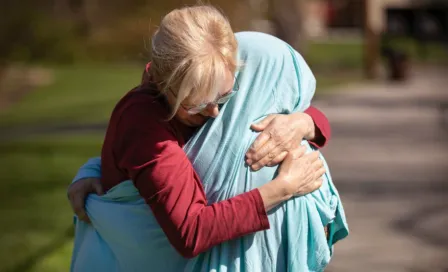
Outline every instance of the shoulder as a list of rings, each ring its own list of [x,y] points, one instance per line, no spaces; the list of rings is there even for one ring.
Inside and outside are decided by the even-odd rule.
[[[145,164],[155,159],[182,153],[181,145],[179,140],[171,123],[165,119],[169,110],[157,99],[147,93],[142,92],[138,89],[134,89],[125,96],[117,105],[113,114],[108,132],[114,134],[114,149],[121,162],[122,167],[126,168]]]
[[[157,144],[161,142],[170,142],[179,146],[179,140],[171,123],[167,119],[169,111],[166,105],[162,102],[160,98],[150,93],[146,87],[139,86],[129,92],[118,102],[113,111],[110,120],[107,132],[106,137],[114,140],[110,143],[115,146],[127,146],[131,144],[146,145]]]
[[[112,113],[112,119],[115,119],[116,123],[122,125],[134,125],[132,124],[140,125],[144,124],[149,125],[161,125],[169,123],[165,121],[169,113],[169,109],[153,91],[146,86],[140,85],[129,92],[118,102]]]

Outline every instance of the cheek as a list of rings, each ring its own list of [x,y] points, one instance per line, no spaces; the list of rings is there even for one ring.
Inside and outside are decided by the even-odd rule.
[[[197,115],[195,115],[190,117],[191,123],[193,123],[197,125],[198,126],[200,126],[204,124],[208,119],[208,118],[199,114]]]
[[[189,114],[182,110],[178,110],[177,114],[176,112],[176,117],[181,120],[188,120],[190,116]]]
[[[194,115],[184,114],[178,114],[177,117],[179,119],[184,123],[189,125],[196,126],[200,126],[206,122],[207,118],[199,114]]]
[[[195,114],[197,115],[190,116],[190,120],[201,121],[208,119],[204,116],[200,114]]]

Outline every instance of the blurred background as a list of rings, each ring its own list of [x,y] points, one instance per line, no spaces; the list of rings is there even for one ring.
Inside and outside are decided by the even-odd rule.
[[[327,271],[448,271],[448,147],[447,143],[448,113],[448,6],[447,1],[384,0],[216,0],[210,2],[223,10],[230,19],[235,31],[254,30],[270,33],[288,42],[302,53],[317,77],[317,88],[314,105],[326,113],[333,128],[333,137],[328,147],[323,150],[343,199],[351,231],[350,237],[336,245],[336,255]],[[145,63],[150,59],[149,40],[161,17],[172,9],[195,1],[169,0],[160,1],[142,0],[0,0],[0,271],[22,272],[35,271],[68,271],[73,241],[73,218],[66,196],[66,190],[77,170],[89,157],[99,155],[104,133],[111,110],[120,97],[139,83]]]

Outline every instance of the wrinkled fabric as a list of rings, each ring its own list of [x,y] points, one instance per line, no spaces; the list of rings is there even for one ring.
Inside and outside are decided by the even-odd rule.
[[[227,271],[323,271],[331,259],[334,244],[348,235],[348,228],[344,211],[339,195],[334,185],[325,159],[321,156],[327,170],[322,187],[313,193],[287,201],[269,212],[270,229],[223,243],[192,259],[185,259],[174,250],[146,204],[131,181],[126,181],[113,188],[103,196],[90,195],[86,202],[86,209],[93,225],[76,220],[75,239],[71,270],[76,271]],[[221,201],[258,187],[272,180],[276,175],[277,167],[267,167],[255,172],[246,166],[244,160],[245,153],[259,134],[250,129],[251,124],[261,120],[269,114],[301,112],[309,107],[315,90],[315,77],[302,57],[286,43],[270,35],[254,32],[242,32],[236,34],[238,42],[238,56],[242,66],[236,74],[236,79],[239,89],[236,95],[227,103],[221,107],[219,117],[207,122],[190,140],[184,149],[202,181],[209,203]],[[76,176],[74,182],[82,178],[100,176],[100,158],[93,158],[82,167]],[[304,139],[302,143],[310,153],[313,149]],[[329,226],[329,236],[325,235],[324,226]]]

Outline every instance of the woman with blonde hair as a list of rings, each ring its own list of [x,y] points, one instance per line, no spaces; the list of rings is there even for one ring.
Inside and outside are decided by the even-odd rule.
[[[317,152],[305,153],[311,147],[302,138],[314,139],[316,130],[311,118],[302,112],[308,108],[314,90],[308,73],[301,75],[300,70],[309,71],[305,63],[284,43],[270,36],[258,33],[238,33],[238,44],[229,24],[222,14],[211,6],[198,6],[174,10],[164,17],[152,41],[152,62],[148,68],[149,78],[141,85],[122,98],[113,111],[102,149],[101,159],[92,159],[82,167],[69,190],[69,196],[76,213],[82,216],[81,205],[99,177],[101,188],[108,192],[101,196],[90,195],[86,200],[86,210],[92,225],[77,220],[72,271],[238,271],[281,271],[290,258],[306,256],[295,252],[290,256],[281,250],[282,245],[293,250],[305,245],[310,241],[326,248],[315,252],[320,256],[312,260],[292,260],[288,269],[307,267],[319,269],[328,262],[331,245],[343,237],[344,218],[337,192],[328,177],[323,179],[326,169]],[[304,244],[282,243],[281,236],[290,237],[284,230],[279,219],[284,220],[291,214],[295,214],[297,222],[287,223],[299,233],[301,224],[308,226],[307,233],[312,234],[318,224],[318,235],[303,237]],[[314,117],[319,116],[318,111],[312,110]],[[267,264],[263,257],[273,258]],[[240,59],[244,66],[237,70]],[[263,167],[277,165],[280,161],[281,167]],[[265,255],[277,247],[278,251]],[[261,263],[268,266],[259,270]]]

